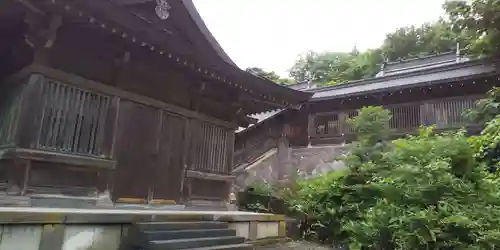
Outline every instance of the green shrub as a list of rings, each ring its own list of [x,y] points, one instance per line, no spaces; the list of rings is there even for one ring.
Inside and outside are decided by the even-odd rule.
[[[327,243],[348,245],[351,249],[497,249],[500,245],[500,214],[499,177],[484,172],[484,165],[476,150],[484,145],[492,146],[486,138],[475,139],[478,146],[472,145],[463,131],[453,133],[435,134],[432,128],[422,128],[418,136],[410,136],[390,142],[387,141],[388,132],[387,123],[390,118],[389,112],[378,107],[369,107],[361,110],[359,116],[351,120],[359,140],[352,145],[349,156],[344,157],[348,170],[340,175],[328,175],[299,183],[298,198],[292,205],[293,209],[307,215],[308,236]],[[498,121],[491,121],[482,136],[498,142]]]
[[[271,185],[267,183],[263,183],[257,182],[249,185],[246,190],[251,193],[264,196],[273,196],[275,193],[274,187]]]
[[[500,167],[500,115],[497,115],[494,119],[488,121],[480,136],[475,136],[468,139],[470,143],[474,148],[476,152],[476,158],[480,160],[485,162],[489,168],[490,172],[495,172],[498,167]]]
[[[482,99],[477,102],[474,109],[468,111],[466,114],[472,121],[479,122],[486,122],[491,120],[500,114],[500,87],[495,87],[488,92],[485,98]]]

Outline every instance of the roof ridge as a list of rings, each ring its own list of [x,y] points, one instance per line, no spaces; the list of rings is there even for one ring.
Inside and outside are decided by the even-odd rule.
[[[337,89],[347,88],[349,87],[361,85],[378,82],[381,82],[393,79],[403,78],[411,76],[415,76],[427,74],[431,72],[438,72],[447,70],[452,69],[461,68],[474,65],[481,64],[488,59],[482,58],[446,65],[440,67],[436,67],[425,69],[418,71],[414,71],[393,75],[383,76],[357,80],[352,81],[341,84],[316,88],[307,91],[315,93]]]
[[[456,53],[456,51],[447,51],[449,52],[444,52],[440,53],[430,54],[423,56],[419,56],[403,59],[392,61],[387,62],[387,65],[392,65],[400,63],[416,61],[417,60],[430,58],[439,56],[448,55]]]

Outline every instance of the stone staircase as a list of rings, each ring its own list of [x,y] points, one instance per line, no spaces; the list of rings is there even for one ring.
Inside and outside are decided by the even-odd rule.
[[[130,241],[129,244],[131,250],[175,250],[179,249],[194,250],[248,250],[253,249],[252,245],[244,244],[245,238],[236,236],[236,231],[229,228],[227,223],[222,222],[206,221],[190,222],[158,222],[138,223],[133,226],[129,232]]]

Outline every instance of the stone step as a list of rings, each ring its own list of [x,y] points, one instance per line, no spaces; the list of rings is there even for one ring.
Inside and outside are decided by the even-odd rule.
[[[253,246],[249,244],[235,244],[231,245],[213,246],[207,247],[195,248],[185,249],[188,250],[252,250],[253,248]]]
[[[244,238],[235,236],[228,236],[226,237],[215,237],[205,238],[183,239],[171,240],[153,241],[149,242],[148,247],[149,250],[185,249],[195,248],[210,247],[220,246],[227,245],[233,245],[240,244],[244,243]]]
[[[156,222],[136,223],[140,231],[173,231],[177,230],[202,229],[228,229],[228,224],[223,222],[205,221],[199,221],[197,222]]]
[[[220,237],[231,236],[236,236],[236,231],[231,229],[190,229],[188,230],[162,231],[145,231],[143,232],[147,240],[149,241],[168,240],[196,238]]]

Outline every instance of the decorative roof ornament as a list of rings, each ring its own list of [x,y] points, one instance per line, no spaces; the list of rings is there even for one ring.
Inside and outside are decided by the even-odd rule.
[[[170,11],[171,7],[167,0],[156,0],[157,4],[156,8],[155,6],[155,11],[157,15],[160,19],[165,20],[170,16]]]

